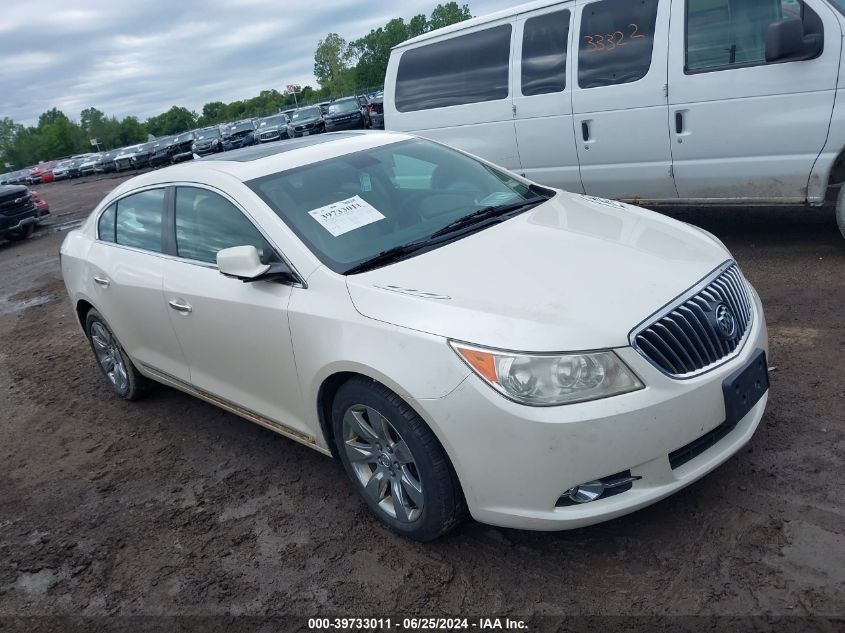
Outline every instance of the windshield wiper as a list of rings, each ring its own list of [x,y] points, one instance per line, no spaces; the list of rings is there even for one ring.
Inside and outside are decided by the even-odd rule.
[[[345,271],[344,274],[353,274],[363,272],[379,266],[397,261],[404,256],[417,251],[432,244],[430,237],[387,249],[353,266]]]
[[[464,228],[484,222],[489,219],[504,216],[515,211],[527,209],[545,202],[548,198],[544,197],[531,200],[523,200],[510,204],[484,207],[468,215],[461,217],[433,233],[430,237],[434,238],[456,232]]]

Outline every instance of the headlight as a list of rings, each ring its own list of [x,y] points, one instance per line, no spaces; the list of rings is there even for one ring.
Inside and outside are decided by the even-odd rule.
[[[451,346],[466,363],[484,380],[503,395],[519,403],[536,406],[560,405],[604,398],[641,389],[645,386],[612,350],[567,354],[524,354],[491,350],[450,341]]]
[[[214,146],[218,145],[220,143],[219,139],[215,138],[214,140],[213,138],[212,145]]]
[[[194,152],[196,152],[196,147],[197,149],[196,143],[192,143],[191,146],[191,150]]]

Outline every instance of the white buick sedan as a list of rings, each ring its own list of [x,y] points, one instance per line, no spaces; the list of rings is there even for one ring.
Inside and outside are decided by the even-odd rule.
[[[546,188],[447,146],[403,134],[350,132],[323,135],[235,151],[135,177],[108,194],[80,229],[69,233],[61,249],[62,273],[77,316],[110,389],[127,400],[137,399],[156,381],[192,394],[342,461],[357,491],[378,518],[400,534],[422,541],[438,537],[469,515],[482,522],[509,527],[548,530],[574,528],[620,516],[664,498],[713,470],[750,440],[767,401],[767,332],[760,300],[720,241],[704,231],[637,207]]]

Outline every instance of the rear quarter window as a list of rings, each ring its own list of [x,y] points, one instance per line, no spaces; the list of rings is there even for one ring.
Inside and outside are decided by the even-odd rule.
[[[512,27],[509,23],[407,50],[401,56],[397,73],[395,100],[397,111],[408,112],[505,99],[509,94],[509,65]]]

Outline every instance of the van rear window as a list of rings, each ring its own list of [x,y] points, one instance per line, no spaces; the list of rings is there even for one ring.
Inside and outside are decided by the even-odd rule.
[[[407,112],[504,99],[509,95],[509,68],[511,33],[511,25],[505,24],[488,29],[451,38],[405,51],[400,58],[395,91],[395,103],[398,111]]]

